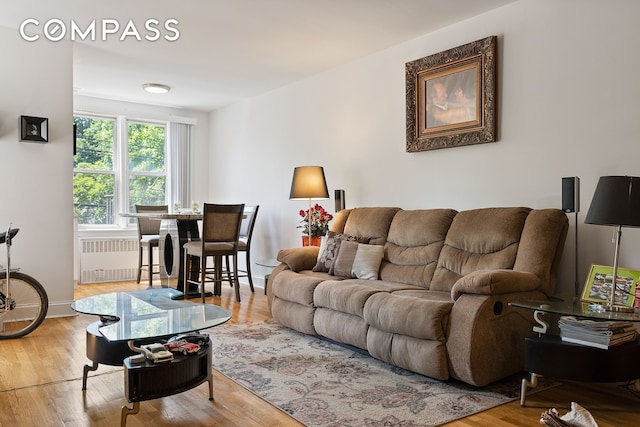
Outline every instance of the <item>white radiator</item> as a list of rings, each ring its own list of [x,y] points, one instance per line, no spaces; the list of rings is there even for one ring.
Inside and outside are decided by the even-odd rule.
[[[89,239],[79,239],[79,246],[80,283],[90,283],[135,280],[137,275],[138,259],[138,244],[137,239],[125,238],[100,239],[93,238]]]

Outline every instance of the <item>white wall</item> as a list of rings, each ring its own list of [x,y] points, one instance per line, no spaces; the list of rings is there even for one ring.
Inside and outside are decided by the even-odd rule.
[[[534,208],[561,207],[561,177],[580,176],[582,185],[579,221],[579,280],[581,287],[591,263],[612,265],[613,249],[610,229],[583,223],[597,180],[601,175],[640,175],[638,156],[640,152],[640,79],[636,78],[640,63],[637,47],[640,36],[640,4],[634,0],[523,0],[266,94],[211,113],[210,200],[221,202],[237,201],[261,204],[255,236],[254,259],[274,257],[280,248],[300,245],[297,212],[307,203],[287,200],[294,166],[316,164],[324,166],[331,194],[338,188],[346,190],[347,207],[393,205],[409,209],[444,207],[464,209],[494,206],[526,205]],[[405,63],[494,34],[498,36],[499,142],[410,154],[405,152]],[[640,231],[626,228],[623,232],[620,266],[640,269]],[[560,280],[560,292],[573,292],[574,274],[573,240],[575,220],[572,213]],[[333,199],[321,204],[333,211]]]
[[[72,109],[72,45],[68,42],[44,42],[26,43],[19,38],[17,31],[0,27],[0,51],[3,55],[0,70],[0,193],[0,228],[4,231],[10,222],[21,229],[12,246],[12,263],[38,279],[45,287],[49,297],[49,316],[72,314],[69,305],[73,298],[73,259],[72,164],[73,160],[72,141],[73,128]],[[45,117],[49,120],[49,142],[45,144],[19,142],[19,119],[21,115]],[[0,249],[0,264],[5,264],[5,247]]]

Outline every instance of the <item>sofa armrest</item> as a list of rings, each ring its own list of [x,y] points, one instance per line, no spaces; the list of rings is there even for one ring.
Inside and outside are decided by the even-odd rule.
[[[509,293],[494,295],[484,295],[465,293],[457,299],[450,313],[446,344],[449,361],[449,372],[453,378],[481,387],[509,375],[523,371],[525,337],[531,335],[534,324],[532,312],[508,305],[511,300],[538,300],[544,298],[544,293],[537,291]]]
[[[280,250],[277,256],[278,261],[287,265],[291,271],[298,272],[304,270],[312,270],[316,264],[319,250],[319,247],[313,246],[307,246],[303,247],[299,247]]]
[[[532,273],[502,269],[500,270],[479,270],[471,273],[459,279],[452,288],[451,293],[451,297],[455,301],[462,295],[466,293],[482,295],[493,295],[537,290],[541,283],[539,277]]]

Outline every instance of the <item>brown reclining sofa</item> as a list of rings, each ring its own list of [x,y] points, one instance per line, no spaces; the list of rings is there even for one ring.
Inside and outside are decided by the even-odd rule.
[[[508,305],[513,300],[542,299],[553,294],[568,227],[567,216],[560,209],[533,209],[522,207],[488,208],[457,212],[451,209],[406,210],[390,207],[366,207],[340,211],[320,249],[316,247],[303,247],[281,250],[277,257],[281,263],[270,275],[267,288],[269,305],[273,318],[285,326],[307,334],[318,335],[365,350],[372,356],[405,369],[441,380],[452,378],[477,386],[482,386],[518,372],[523,368],[524,337],[531,334],[532,313]]]

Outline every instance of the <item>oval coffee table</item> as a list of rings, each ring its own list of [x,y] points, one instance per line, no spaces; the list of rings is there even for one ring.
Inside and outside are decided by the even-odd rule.
[[[87,355],[93,362],[93,366],[85,365],[83,375],[83,390],[85,390],[88,372],[97,369],[99,363],[114,365],[124,365],[125,396],[132,407],[123,406],[121,416],[121,426],[126,426],[126,416],[138,413],[140,402],[175,394],[188,390],[207,381],[209,385],[209,399],[213,400],[211,347],[206,344],[195,354],[185,356],[175,355],[174,360],[157,364],[135,353],[144,353],[137,345],[154,342],[183,333],[193,332],[223,324],[231,318],[231,312],[215,305],[176,301],[183,294],[170,287],[138,291],[110,293],[88,297],[73,302],[72,307],[76,312],[99,316],[100,320],[87,326]]]

